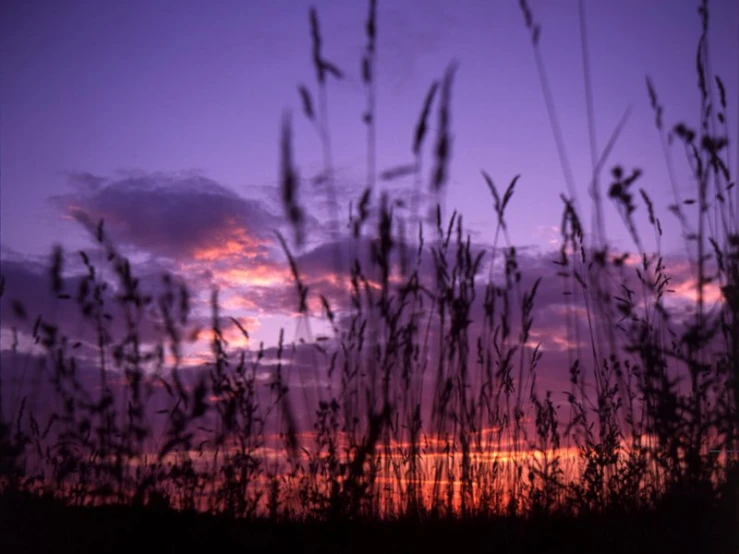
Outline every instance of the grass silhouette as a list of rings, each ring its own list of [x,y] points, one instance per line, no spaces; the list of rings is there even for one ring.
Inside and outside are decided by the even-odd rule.
[[[307,84],[298,87],[304,115],[314,124],[323,148],[322,180],[330,210],[335,270],[341,294],[333,299],[310,290],[293,250],[304,246],[306,208],[300,204],[290,118],[283,117],[281,140],[281,197],[294,244],[276,232],[296,286],[296,310],[305,320],[317,302],[335,334],[304,344],[286,344],[282,333],[275,353],[229,349],[222,326],[231,324],[248,339],[248,331],[239,320],[222,318],[217,290],[211,295],[211,362],[195,371],[185,366],[183,349],[193,333],[190,290],[166,274],[158,297],[143,291],[129,261],[116,250],[102,222],[87,222],[113,278],[86,252],[78,253],[87,271],[69,292],[63,274],[65,252],[56,246],[50,266],[51,291],[60,303],[74,303],[94,331],[95,376],[80,373],[77,353],[89,348],[44,317],[34,318],[19,301],[12,302],[14,315],[28,327],[43,355],[29,355],[47,378],[51,393],[47,403],[13,395],[5,367],[0,375],[0,540],[12,551],[79,549],[131,550],[144,540],[130,530],[146,533],[147,546],[172,549],[184,546],[342,551],[473,548],[501,551],[739,551],[739,415],[739,199],[728,157],[727,97],[722,80],[710,73],[706,45],[709,12],[705,0],[699,5],[702,33],[696,55],[701,103],[700,129],[665,124],[656,85],[647,79],[647,90],[669,167],[669,141],[683,145],[697,185],[694,198],[682,198],[673,177],[674,203],[667,208],[679,219],[696,288],[692,312],[682,313],[669,305],[671,277],[659,247],[662,229],[655,204],[637,184],[641,171],[612,166],[607,196],[615,205],[633,242],[633,254],[612,252],[603,230],[601,175],[628,114],[618,124],[602,153],[596,149],[583,7],[580,3],[592,167],[593,232],[586,234],[540,50],[540,27],[525,0],[520,0],[569,194],[563,197],[562,243],[551,275],[525,276],[507,233],[505,208],[515,200],[517,176],[501,191],[484,170],[481,178],[492,194],[495,235],[489,252],[474,248],[457,212],[445,219],[441,205],[452,154],[451,109],[456,63],[428,88],[412,138],[413,164],[378,172],[375,157],[375,78],[376,2],[370,1],[361,71],[367,99],[367,185],[349,222],[351,250],[342,249],[328,121],[327,86],[343,72],[324,57],[318,13],[309,14],[318,103]],[[568,419],[558,414],[551,391],[541,391],[536,380],[544,354],[535,343],[537,293],[543,278],[560,278],[568,308],[563,315],[569,349]],[[377,194],[377,181],[412,175],[416,191],[406,212],[387,193]],[[427,148],[433,149],[429,185],[435,207],[427,219],[419,214]],[[314,359],[312,388],[290,378],[295,355]],[[645,214],[654,232],[654,252],[637,231],[636,218]],[[434,111],[438,117],[432,146],[428,134]],[[24,374],[14,345],[14,375]],[[146,323],[156,330],[154,342],[142,330]]]

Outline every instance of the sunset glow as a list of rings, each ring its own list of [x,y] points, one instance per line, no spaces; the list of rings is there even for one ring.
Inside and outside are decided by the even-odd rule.
[[[175,551],[204,525],[208,528],[193,549],[305,552],[395,552],[369,539],[397,534],[400,552],[642,552],[739,552],[721,533],[739,522],[739,223],[737,102],[739,98],[739,3],[734,0],[453,2],[433,0],[339,2],[326,0],[196,2],[191,0],[43,3],[14,0],[0,8],[3,116],[0,131],[0,546],[36,552],[112,506],[122,510],[115,531],[95,522],[68,544],[97,553],[136,534],[137,548]]]

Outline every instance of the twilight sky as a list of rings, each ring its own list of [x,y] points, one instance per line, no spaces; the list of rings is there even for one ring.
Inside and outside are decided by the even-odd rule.
[[[315,77],[310,57],[309,6],[318,8],[325,56],[344,71],[346,78],[329,83],[329,118],[343,215],[365,185],[364,91],[358,69],[365,42],[366,1],[240,0],[130,2],[9,0],[0,9],[1,111],[0,128],[0,235],[5,271],[18,270],[17,281],[60,240],[69,251],[90,244],[80,217],[105,218],[111,236],[145,271],[174,270],[202,286],[220,284],[224,290],[248,288],[257,296],[224,298],[232,309],[261,309],[255,337],[273,340],[280,318],[275,315],[295,293],[291,286],[275,289],[289,273],[270,231],[283,226],[278,186],[280,116],[285,108],[293,110],[295,159],[303,178],[317,175],[322,162],[319,140],[301,112],[297,85],[303,83],[315,93]],[[566,191],[527,33],[517,1],[380,0],[378,18],[377,112],[379,169],[412,162],[411,138],[424,95],[453,58],[459,62],[452,98],[453,157],[446,207],[458,209],[479,244],[491,240],[492,202],[479,170],[486,170],[501,189],[518,173],[522,174],[508,213],[511,242],[548,251],[556,244],[561,213],[560,193]],[[665,123],[697,123],[698,107],[695,62],[699,22],[695,0],[586,0],[586,12],[599,150],[627,107],[632,114],[607,164],[644,170],[640,185],[650,192],[667,233],[662,247],[673,253],[681,244],[666,206],[672,202],[665,165],[646,90],[645,75],[649,74],[665,107]],[[577,4],[575,0],[530,1],[536,20],[542,25],[541,46],[582,207],[587,210],[590,167]],[[739,70],[739,4],[733,0],[711,0],[710,45],[713,67],[727,85],[730,122],[736,122]],[[301,200],[314,217],[308,230],[313,250],[302,259],[317,280],[331,275],[318,243],[327,217],[309,183],[303,184]],[[620,248],[631,248],[616,211],[607,205],[607,231]],[[692,185],[681,155],[675,155],[680,185],[686,192]],[[381,185],[394,190],[411,184],[400,181]],[[435,113],[430,122],[432,139],[437,125]]]

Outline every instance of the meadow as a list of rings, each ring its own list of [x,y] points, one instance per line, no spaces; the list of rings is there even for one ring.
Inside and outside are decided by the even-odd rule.
[[[376,1],[369,1],[361,76],[366,95],[367,185],[344,222],[334,181],[326,90],[343,73],[324,54],[318,12],[308,14],[316,84],[297,88],[303,114],[315,127],[323,152],[322,184],[331,216],[336,285],[328,291],[305,281],[296,252],[305,246],[306,207],[301,204],[290,117],[282,118],[280,192],[290,235],[275,234],[295,286],[295,313],[311,338],[290,343],[281,332],[277,348],[251,347],[248,328],[218,303],[223,291],[209,291],[208,328],[193,322],[192,292],[179,277],[165,275],[156,292],[144,290],[130,261],[118,251],[103,221],[87,221],[94,244],[89,251],[67,252],[56,245],[49,264],[48,289],[63,310],[76,310],[95,340],[65,335],[50,315],[31,314],[2,279],[3,315],[18,321],[14,331],[32,337],[33,349],[3,351],[0,373],[0,543],[9,551],[202,547],[339,551],[475,548],[493,551],[550,551],[739,552],[739,204],[724,82],[711,72],[706,43],[709,15],[706,0],[697,5],[702,34],[695,57],[701,106],[698,125],[666,122],[657,86],[647,79],[645,89],[668,166],[674,149],[685,155],[696,189],[687,197],[673,180],[670,205],[661,205],[640,188],[640,170],[627,171],[608,158],[626,120],[620,121],[601,153],[591,144],[593,175],[588,190],[595,216],[588,226],[579,215],[541,52],[540,25],[525,0],[520,3],[569,189],[562,197],[559,251],[538,274],[527,275],[506,230],[506,208],[516,200],[517,177],[500,186],[483,170],[480,185],[490,188],[492,244],[482,250],[471,241],[460,214],[443,211],[452,151],[451,115],[456,66],[451,64],[421,102],[417,124],[407,135],[414,164],[381,170],[376,165],[375,91]],[[540,349],[536,298],[558,288],[565,304],[558,323],[566,332],[566,348],[555,354]],[[603,230],[603,205],[614,204],[632,241],[630,251],[615,251]],[[687,257],[665,259],[660,249],[663,212],[679,221]],[[404,178],[435,199],[426,214],[419,195],[406,199],[378,192],[378,183]],[[568,368],[568,391],[542,388],[550,362]],[[671,271],[677,265],[690,277],[690,301],[675,302]],[[205,336],[210,349],[207,361],[188,363],[189,347]],[[321,314],[328,335],[311,332],[309,316]],[[65,277],[70,256],[86,268],[83,274]],[[637,229],[646,221],[654,236],[642,237]]]

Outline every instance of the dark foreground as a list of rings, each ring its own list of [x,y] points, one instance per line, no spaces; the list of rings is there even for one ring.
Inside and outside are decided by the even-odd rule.
[[[705,505],[693,499],[679,499],[668,502],[661,509],[636,513],[584,516],[578,518],[550,516],[530,519],[500,517],[485,520],[318,523],[241,522],[200,514],[125,507],[84,508],[66,507],[53,501],[6,494],[0,497],[0,553],[24,552],[147,552],[219,551],[270,552],[369,552],[387,554],[392,552],[505,553],[549,552],[660,553],[739,553],[739,510],[735,504]]]

